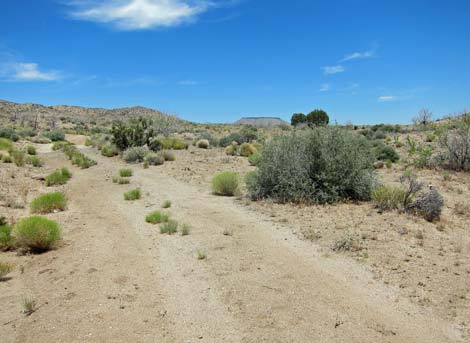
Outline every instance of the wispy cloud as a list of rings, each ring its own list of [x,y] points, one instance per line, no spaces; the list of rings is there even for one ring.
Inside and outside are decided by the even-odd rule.
[[[216,5],[210,0],[97,0],[75,0],[68,3],[75,8],[71,13],[72,17],[77,19],[109,24],[121,30],[142,30],[160,27],[170,27],[177,26],[183,23],[194,21],[198,16]]]
[[[324,72],[324,74],[332,74],[341,73],[345,71],[345,69],[344,67],[340,65],[335,65],[337,66],[326,66],[322,68]]]
[[[327,83],[325,83],[321,85],[319,90],[317,91],[321,92],[325,92],[331,90],[331,85]]]
[[[182,80],[177,83],[180,85],[187,86],[191,86],[198,85],[199,83],[199,82],[189,79],[187,80]]]
[[[358,59],[363,59],[370,58],[375,56],[375,49],[371,50],[362,52],[354,52],[350,54],[345,56],[344,58],[339,61],[342,62]]]
[[[392,95],[383,95],[378,97],[378,102],[390,102],[399,100],[399,97]]]
[[[61,74],[57,71],[45,71],[40,69],[38,63],[7,62],[5,62],[0,67],[0,78],[4,81],[23,81],[21,82],[56,81],[61,79]]]

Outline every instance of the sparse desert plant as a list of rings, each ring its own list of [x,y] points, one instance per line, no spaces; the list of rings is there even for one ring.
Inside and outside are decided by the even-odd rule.
[[[376,207],[384,211],[402,208],[404,202],[405,192],[403,189],[398,187],[381,185],[372,191],[372,199]]]
[[[276,137],[264,147],[257,173],[250,176],[250,181],[247,185],[249,193],[252,199],[270,198],[278,202],[331,203],[343,200],[369,200],[376,183],[373,165],[375,159],[369,141],[347,130],[336,127],[321,127]]]
[[[131,183],[130,182],[130,179],[126,177],[124,177],[116,176],[112,178],[113,183],[116,183],[120,185],[127,184]]]
[[[60,150],[65,146],[69,144],[71,144],[65,141],[58,141],[53,143],[52,148],[53,151]]]
[[[229,196],[233,196],[238,192],[239,188],[239,175],[234,172],[227,171],[216,174],[213,178],[212,181],[212,190],[214,194],[218,195]]]
[[[12,157],[9,155],[4,155],[2,158],[2,162],[5,163],[12,163],[13,161]]]
[[[158,211],[154,211],[147,215],[145,219],[147,223],[156,224],[164,223],[168,221],[169,219],[169,215],[165,213]]]
[[[117,156],[119,153],[118,149],[115,145],[110,144],[102,146],[101,150],[101,154],[104,156],[109,157]]]
[[[441,214],[444,203],[443,198],[439,192],[435,189],[433,187],[430,191],[423,194],[418,197],[407,209],[420,215],[426,219],[426,220],[431,222],[439,219]]]
[[[253,154],[257,153],[257,149],[253,146],[253,144],[248,143],[244,143],[240,146],[239,151],[240,156],[247,157],[252,155]]]
[[[248,155],[248,160],[250,164],[250,165],[257,166],[259,163],[261,159],[261,154],[259,152],[255,152],[257,153],[254,153],[249,156]]]
[[[162,204],[162,208],[170,208],[172,204],[173,203],[169,200],[165,200]]]
[[[41,167],[43,164],[42,160],[37,156],[33,156],[35,155],[31,156],[27,156],[25,160],[27,164],[32,165],[34,167]]]
[[[176,158],[174,153],[168,150],[164,150],[159,153],[159,155],[163,157],[165,161],[175,161]]]
[[[65,135],[62,131],[58,130],[53,130],[49,131],[43,132],[43,136],[49,139],[54,142],[57,141],[64,141],[65,139]]]
[[[50,174],[45,178],[45,182],[46,186],[62,185],[67,183],[67,182],[71,177],[71,173],[66,167],[59,169]]]
[[[141,190],[138,188],[129,191],[125,193],[124,194],[124,199],[128,201],[137,200],[141,198]]]
[[[441,157],[440,155],[441,164],[450,169],[468,171],[470,170],[470,118],[466,118],[456,123],[457,128],[447,132],[441,136],[440,143],[441,147],[444,151]]]
[[[405,194],[403,200],[403,205],[404,209],[408,209],[411,204],[413,203],[414,199],[418,193],[422,190],[424,186],[422,182],[418,181],[417,176],[408,171],[407,171],[400,177],[400,181],[405,188]]]
[[[165,159],[159,154],[151,152],[150,152],[145,155],[144,161],[148,163],[149,165],[156,166],[164,164]]]
[[[196,146],[199,148],[206,149],[208,149],[210,145],[209,141],[205,139],[201,139],[196,142]]]
[[[152,151],[157,152],[161,150],[162,150],[163,146],[161,140],[157,138],[152,138],[154,139],[151,139],[148,145],[149,149]]]
[[[465,216],[469,216],[470,214],[470,203],[468,202],[457,202],[455,205],[454,209],[454,213],[455,213],[458,215]],[[1,235],[0,237],[0,246],[1,244]],[[1,226],[0,228],[1,230]]]
[[[30,205],[30,209],[32,213],[50,213],[56,211],[64,211],[67,206],[67,200],[64,194],[60,192],[54,192],[50,193],[47,193],[39,196],[33,199]]]
[[[16,166],[20,167],[24,166],[25,162],[25,154],[24,152],[20,150],[13,149],[10,151],[10,155],[11,155]]]
[[[2,137],[0,137],[0,150],[8,150],[12,148],[12,141],[10,139]]]
[[[124,151],[123,155],[123,159],[128,163],[139,163],[144,161],[144,158],[149,151],[147,148],[143,147],[131,147]]]
[[[12,264],[0,261],[0,281],[2,281],[9,273],[13,271],[14,268]]]
[[[197,259],[200,260],[205,260],[207,257],[207,253],[204,251],[206,250],[198,249],[196,253],[197,253]]]
[[[225,154],[231,156],[236,155],[237,151],[237,148],[233,145],[228,145],[225,149]]]
[[[5,222],[0,225],[0,250],[7,250],[11,248],[13,243],[11,234],[12,230],[12,227]]]
[[[400,158],[397,152],[392,147],[381,142],[378,142],[374,148],[374,150],[377,160],[386,161],[397,162]]]
[[[358,240],[352,236],[348,234],[343,237],[336,240],[333,245],[332,250],[337,251],[360,251],[362,248]]]
[[[190,234],[190,230],[191,228],[189,224],[183,224],[181,227],[181,235],[184,236],[188,235]]]
[[[44,217],[38,216],[31,216],[21,220],[14,226],[13,234],[18,245],[24,248],[26,248],[34,252],[41,252],[49,250],[55,245],[60,238],[61,232],[59,224]]]
[[[22,312],[25,316],[28,316],[35,312],[37,309],[37,303],[35,299],[29,296],[23,296],[21,300]]]
[[[161,140],[163,150],[164,149],[169,149],[180,150],[187,149],[188,147],[187,143],[177,138],[173,137],[174,138],[165,138]]]
[[[37,154],[36,149],[35,147],[30,145],[31,146],[27,146],[26,150],[28,155],[35,155]]]
[[[162,234],[167,233],[171,235],[172,234],[177,232],[178,228],[178,222],[174,220],[169,219],[167,222],[162,222],[164,223],[160,224],[160,231]]]
[[[124,168],[119,170],[119,176],[122,177],[131,177],[133,174],[133,170],[128,168]]]
[[[149,163],[144,161],[143,166],[144,169],[148,169],[149,167]]]

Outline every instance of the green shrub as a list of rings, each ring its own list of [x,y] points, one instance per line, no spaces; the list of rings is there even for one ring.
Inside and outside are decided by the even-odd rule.
[[[43,136],[44,136],[54,142],[57,141],[64,141],[65,139],[65,135],[62,131],[58,130],[53,130],[49,131],[43,132]]]
[[[437,190],[433,188],[430,191],[419,196],[417,198],[407,209],[425,218],[426,220],[431,222],[439,219],[441,214],[444,203],[443,198]]]
[[[37,197],[33,199],[30,205],[30,209],[32,213],[41,213],[41,214],[54,212],[55,211],[62,211],[66,209],[67,205],[67,200],[64,194],[60,192],[54,192],[52,193],[47,193]]]
[[[227,196],[231,196],[235,195],[238,191],[239,187],[239,177],[238,173],[226,171],[215,175],[212,180],[212,190],[214,194],[219,195]]]
[[[28,248],[34,252],[39,252],[46,251],[52,248],[60,238],[61,233],[60,226],[56,222],[40,216],[33,216],[23,219],[18,222],[13,230],[14,236],[18,245],[24,248]]]
[[[71,144],[65,141],[58,141],[53,143],[52,148],[53,151],[60,150],[65,146]]]
[[[299,132],[295,132],[289,135],[276,137],[265,146],[259,164],[257,173],[251,176],[250,182],[247,186],[252,199],[271,198],[276,201],[283,202],[330,203],[348,199],[355,200],[368,200],[375,185],[375,178],[373,170],[374,158],[370,144],[362,137],[343,129],[335,127],[325,127]]]
[[[131,147],[124,151],[123,155],[123,159],[128,163],[138,163],[143,162],[145,157],[149,152],[148,148],[142,147]]]
[[[311,126],[324,126],[328,125],[329,121],[329,117],[327,113],[323,110],[319,109],[318,109],[311,111],[306,117],[307,123]]]
[[[133,174],[133,170],[128,168],[123,168],[125,169],[120,169],[119,172],[120,177],[131,177]]]
[[[114,145],[104,145],[101,149],[101,154],[104,156],[108,157],[112,157],[118,155],[119,152],[116,146]]]
[[[62,185],[67,183],[67,181],[71,178],[71,174],[69,170],[68,169],[64,167],[64,168],[56,170],[45,178],[45,182],[46,186]]]
[[[188,147],[187,143],[179,139],[175,138],[165,138],[161,140],[163,150],[164,149],[169,149],[180,150],[187,149]]]
[[[27,150],[26,150],[29,156],[30,155],[36,155],[37,151],[36,153],[36,148],[33,146],[27,146]]]
[[[165,200],[162,205],[162,208],[170,208],[172,204],[173,203],[169,200]]]
[[[77,152],[79,153],[77,153],[73,155],[71,160],[72,164],[79,166],[82,169],[86,169],[92,166],[97,164],[97,162],[81,153]]]
[[[151,139],[148,145],[148,146],[151,151],[157,152],[163,149],[163,145],[160,139],[156,138],[152,138],[154,139]]]
[[[124,184],[128,184],[130,183],[130,179],[127,177],[118,177],[116,176],[112,178],[113,183],[116,183],[121,185]]]
[[[129,191],[125,193],[124,194],[124,199],[128,201],[137,200],[141,198],[141,190],[138,188]]]
[[[34,167],[41,167],[43,164],[42,160],[37,156],[27,156],[26,160],[25,160],[27,164],[29,164],[33,166]]]
[[[34,143],[39,144],[47,144],[51,143],[51,140],[49,138],[42,136],[35,136],[37,137],[33,137],[30,139],[29,140]]]
[[[228,145],[225,149],[225,154],[231,156],[232,156],[236,155],[237,151],[236,147],[233,145]]]
[[[11,141],[15,141],[16,142],[19,138],[18,134],[16,133],[15,129],[8,127],[4,127],[0,128],[0,138],[5,138]]]
[[[7,223],[1,223],[4,225],[0,225],[0,250],[6,250],[12,247],[12,236],[11,238],[12,227],[6,224]]]
[[[25,154],[23,151],[19,150],[13,149],[10,153],[12,157],[15,164],[16,165],[19,167],[20,167],[24,166],[25,162]]]
[[[155,211],[147,215],[145,219],[147,223],[156,224],[158,224],[166,222],[169,220],[169,215],[159,211]]]
[[[0,150],[8,150],[12,148],[12,141],[10,139],[2,137],[0,137]]]
[[[12,264],[0,261],[0,281],[2,281],[14,268]]]
[[[465,118],[455,123],[456,128],[452,130],[445,132],[442,136],[439,143],[443,151],[440,157],[440,164],[445,167],[455,170],[470,171],[470,118]]]
[[[168,221],[161,224],[160,225],[160,233],[164,234],[165,233],[172,234],[177,232],[178,226],[178,222],[174,220],[168,220]]]
[[[196,142],[196,146],[199,148],[208,149],[210,145],[209,141],[205,139],[201,139]]]
[[[145,155],[144,161],[148,163],[148,165],[152,165],[155,166],[164,164],[165,158],[160,155],[156,153],[150,152]]]
[[[373,202],[375,203],[376,207],[383,211],[397,209],[402,208],[404,201],[405,196],[405,192],[401,187],[386,186],[382,185],[373,190],[372,194],[371,194]]]
[[[186,236],[190,234],[191,226],[187,224],[183,224],[181,227],[181,234],[182,236]]]
[[[248,156],[248,160],[250,164],[250,165],[257,166],[259,163],[261,159],[261,153],[260,155],[259,151]]]
[[[170,151],[166,150],[164,150],[159,153],[162,157],[163,157],[165,161],[175,161],[176,158],[174,153]]]
[[[242,137],[239,133],[233,133],[224,137],[219,140],[219,145],[222,147],[227,147],[234,144],[231,143],[236,142],[238,143],[236,144],[240,144],[244,143],[244,141]]]
[[[375,155],[377,160],[384,161],[398,162],[399,158],[400,158],[398,154],[393,147],[387,145],[381,142],[376,142],[376,146],[374,148]]]

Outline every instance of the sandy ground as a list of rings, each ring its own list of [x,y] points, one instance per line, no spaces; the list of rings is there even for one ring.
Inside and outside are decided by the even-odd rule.
[[[245,159],[226,159],[221,152],[193,150],[177,153],[177,161],[147,169],[133,165],[134,174],[129,185],[112,184],[111,179],[125,164],[117,158],[104,158],[92,149],[85,149],[85,153],[98,161],[98,165],[86,170],[73,168],[59,151],[41,154],[47,165],[40,171],[44,173],[59,167],[68,166],[74,175],[67,185],[61,187],[69,198],[69,210],[47,216],[60,222],[63,228],[63,241],[56,250],[40,255],[19,256],[14,252],[0,252],[0,258],[15,263],[17,267],[9,280],[0,283],[0,335],[2,342],[323,342],[460,342],[461,328],[429,307],[414,303],[397,287],[384,283],[370,268],[349,255],[326,253],[321,243],[299,238],[294,224],[271,215],[274,204],[246,205],[244,201],[214,196],[209,191],[207,181],[211,176],[205,154],[213,154],[217,167],[223,169],[249,169]],[[156,209],[168,198],[174,204],[167,210],[178,222],[191,224],[191,235],[161,235],[156,226],[144,222],[145,215]],[[46,190],[39,181],[30,178],[36,171],[11,172],[16,167],[0,165],[3,189],[10,194],[21,182],[28,190],[26,200]],[[37,300],[39,307],[30,317],[20,314],[20,300],[25,294]],[[143,191],[142,199],[131,202],[124,201],[122,192],[139,186]],[[27,215],[27,209],[2,208],[6,215],[15,219]],[[197,250],[206,252],[207,260],[197,260]]]

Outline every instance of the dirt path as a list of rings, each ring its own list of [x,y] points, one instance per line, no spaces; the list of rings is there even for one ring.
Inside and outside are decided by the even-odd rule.
[[[143,169],[137,165],[130,185],[115,185],[109,179],[124,165],[117,159],[106,159],[91,150],[86,152],[98,161],[98,166],[85,170],[76,170],[67,190],[70,200],[69,211],[61,219],[66,230],[64,246],[39,258],[27,273],[21,287],[39,295],[43,305],[37,312],[7,329],[16,336],[15,342],[343,342],[458,342],[455,331],[448,324],[397,296],[394,290],[376,282],[364,268],[346,259],[321,256],[313,243],[298,240],[287,228],[274,228],[270,220],[237,204],[232,198],[221,198],[165,175],[157,168]],[[144,222],[145,215],[156,208],[168,198],[173,204],[169,211],[175,219],[192,227],[190,236],[161,235],[156,227]],[[134,202],[123,201],[123,191],[140,186],[144,194],[143,198]],[[200,248],[207,253],[207,260],[198,260],[195,253]],[[56,152],[51,154],[50,161],[58,161]]]

